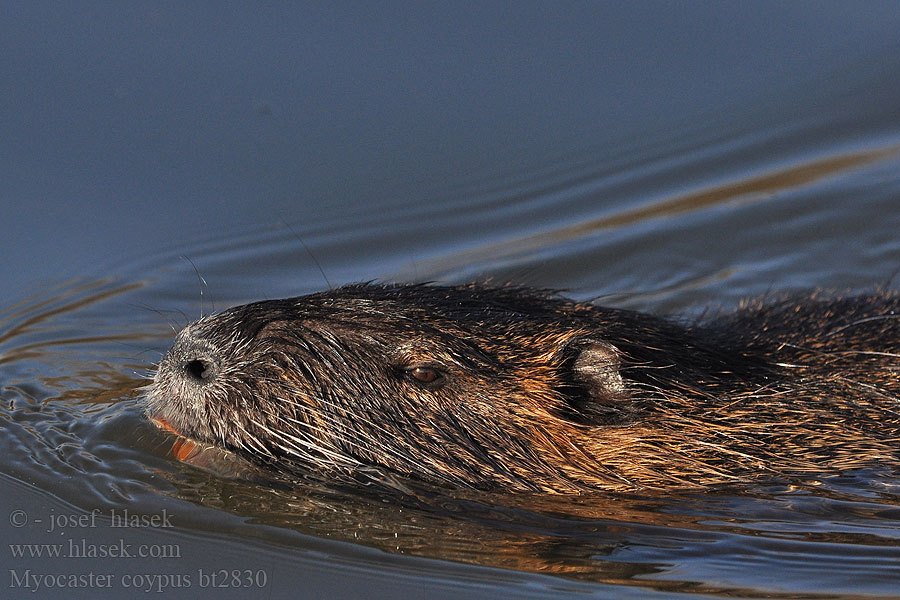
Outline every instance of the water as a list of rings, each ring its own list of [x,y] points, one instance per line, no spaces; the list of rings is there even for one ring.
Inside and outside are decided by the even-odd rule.
[[[8,5],[0,36],[4,65],[0,81],[0,232],[4,286],[0,301],[0,491],[4,588],[9,597],[38,596],[112,597],[138,590],[174,597],[243,597],[246,593],[309,597],[691,597],[899,596],[900,583],[900,476],[884,468],[824,476],[814,481],[778,481],[704,493],[563,498],[500,496],[395,502],[380,496],[313,483],[291,490],[213,473],[173,459],[170,438],[146,424],[137,405],[140,386],[178,327],[201,314],[244,301],[301,294],[336,284],[367,279],[458,282],[487,278],[570,290],[569,295],[652,312],[696,315],[774,290],[819,288],[860,292],[894,280],[900,259],[900,13],[893,2],[846,6],[836,3],[685,5],[489,4],[476,8],[416,3],[386,7],[111,5]],[[156,521],[122,528],[124,512]]]

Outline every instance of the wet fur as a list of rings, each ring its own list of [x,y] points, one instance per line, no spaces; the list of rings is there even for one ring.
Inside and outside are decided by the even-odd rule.
[[[736,313],[702,323],[680,323],[641,313],[578,303],[550,293],[513,287],[360,284],[304,297],[247,304],[203,319],[187,327],[163,361],[146,395],[147,413],[164,419],[182,434],[225,447],[282,470],[344,476],[368,468],[458,486],[558,492],[713,485],[765,475],[809,475],[899,460],[900,408],[897,368],[900,364],[900,301],[893,292],[846,298],[791,297],[743,306]],[[214,376],[201,384],[184,375],[184,365],[200,352],[216,364]],[[417,365],[443,374],[437,385],[419,382],[408,375]]]

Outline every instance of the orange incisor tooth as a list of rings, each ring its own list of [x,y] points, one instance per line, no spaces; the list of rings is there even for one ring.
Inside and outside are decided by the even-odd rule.
[[[198,447],[196,443],[190,440],[183,438],[178,438],[173,445],[172,452],[175,458],[180,461],[185,462],[195,454],[198,449]]]
[[[185,438],[164,419],[155,417],[150,420],[159,428],[179,436],[172,445],[172,455],[178,460],[184,462],[186,461],[198,452],[199,446],[191,440]]]

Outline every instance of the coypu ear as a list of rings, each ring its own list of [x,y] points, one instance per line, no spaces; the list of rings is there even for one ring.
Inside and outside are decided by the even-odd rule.
[[[569,408],[565,412],[566,417],[585,424],[611,423],[621,419],[628,411],[628,398],[620,371],[621,362],[618,350],[610,344],[591,338],[578,338],[567,343],[563,351],[563,361],[561,365],[563,385],[558,389],[567,398]]]

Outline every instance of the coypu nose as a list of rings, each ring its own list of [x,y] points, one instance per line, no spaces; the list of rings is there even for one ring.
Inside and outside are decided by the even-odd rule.
[[[221,361],[219,354],[210,342],[203,338],[194,336],[189,328],[179,333],[166,358],[168,365],[169,372],[193,385],[204,385],[214,381],[221,367]]]

